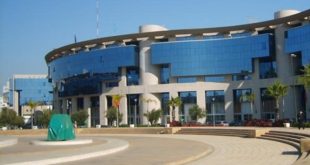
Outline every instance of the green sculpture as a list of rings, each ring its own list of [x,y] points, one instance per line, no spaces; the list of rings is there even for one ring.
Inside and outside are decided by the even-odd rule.
[[[47,140],[50,141],[63,141],[75,139],[75,133],[73,127],[72,121],[70,116],[65,114],[53,114],[49,123],[48,132],[48,136]]]

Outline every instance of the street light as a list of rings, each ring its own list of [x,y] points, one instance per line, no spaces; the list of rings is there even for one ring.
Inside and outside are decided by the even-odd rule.
[[[134,107],[134,124],[136,127],[137,122],[136,119],[137,105],[137,98],[135,98],[134,101],[135,102]]]
[[[215,104],[214,106],[215,102],[214,104],[215,100],[215,97],[213,97],[212,100],[212,107],[213,121],[213,127],[215,127]]]
[[[293,91],[294,103],[295,113],[295,117],[297,120],[297,109],[296,96],[295,85],[295,81],[293,81],[292,89]],[[294,75],[295,72],[293,71],[295,71],[293,67],[293,59],[298,56],[295,54],[290,54],[291,60],[291,67],[293,75],[294,77],[295,73]]]

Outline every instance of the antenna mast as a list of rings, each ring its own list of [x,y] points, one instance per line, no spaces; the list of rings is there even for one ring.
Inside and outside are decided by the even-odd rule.
[[[96,23],[96,36],[98,39],[99,35],[99,0],[96,0],[96,20],[97,18]]]

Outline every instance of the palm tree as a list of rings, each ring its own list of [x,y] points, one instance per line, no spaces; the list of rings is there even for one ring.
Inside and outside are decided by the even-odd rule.
[[[172,107],[172,121],[175,121],[175,108],[180,106],[182,103],[181,99],[179,98],[181,97],[176,96],[178,97],[173,98],[175,97],[171,97],[171,98],[168,103],[169,106]]]
[[[119,122],[118,124],[119,120],[119,114],[118,116],[120,102],[121,100],[124,96],[120,95],[113,95],[112,98],[112,105],[115,109],[116,108],[117,112],[116,115],[117,113],[116,117],[117,119],[116,120],[116,124],[118,128],[119,124]]]
[[[276,100],[276,120],[279,120],[280,116],[279,111],[279,100],[281,97],[283,102],[283,98],[287,93],[288,89],[289,88],[281,83],[282,82],[277,81],[276,82],[267,88],[267,95],[271,96],[272,97]]]
[[[30,100],[27,105],[30,107],[31,111],[31,129],[33,126],[33,115],[36,108],[39,104],[37,102]]]
[[[302,74],[298,79],[299,82],[303,84],[305,88],[309,89],[310,87],[310,65],[306,65],[302,71],[303,72],[303,76]]]

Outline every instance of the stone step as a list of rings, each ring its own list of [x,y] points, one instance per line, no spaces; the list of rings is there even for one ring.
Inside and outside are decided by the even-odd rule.
[[[308,138],[306,136],[295,134],[289,134],[285,132],[275,132],[271,131],[268,133],[267,134],[277,135],[279,136],[283,136],[299,139],[304,138]]]
[[[258,137],[258,139],[262,139],[275,141],[283,143],[290,145],[294,147],[299,151],[300,150],[299,143],[298,143],[291,141],[283,139],[275,138],[276,137],[260,136],[262,137]]]
[[[176,134],[189,135],[208,135],[223,136],[231,136],[242,137],[246,137],[250,136],[248,134],[244,134],[230,133],[213,133],[199,132],[195,132],[193,133],[178,133]]]
[[[292,135],[296,135],[310,138],[310,134],[303,133],[293,132],[279,131],[270,131],[270,133],[276,133],[283,134]]]
[[[277,134],[268,133],[264,135],[261,136],[266,137],[270,137],[282,139],[292,141],[298,143],[300,142],[300,138],[294,138],[287,136],[284,134],[279,135]]]
[[[203,135],[211,135],[228,136],[233,136],[244,137],[248,137],[250,135],[250,131],[248,130],[244,130],[226,129],[203,129],[187,128],[183,128],[176,133],[178,134],[186,134]]]

